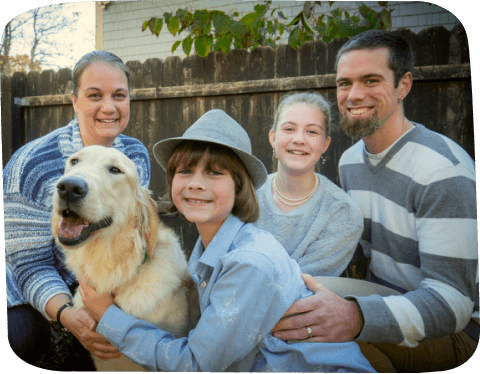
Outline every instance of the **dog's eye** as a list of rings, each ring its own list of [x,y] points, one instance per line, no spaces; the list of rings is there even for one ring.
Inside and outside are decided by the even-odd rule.
[[[75,165],[77,164],[79,160],[76,158],[74,158],[70,160],[71,165]]]
[[[123,173],[122,172],[122,171],[116,167],[112,167],[109,169],[110,173],[115,174]]]

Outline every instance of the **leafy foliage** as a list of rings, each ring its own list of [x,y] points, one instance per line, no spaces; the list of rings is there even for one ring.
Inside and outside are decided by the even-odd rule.
[[[20,55],[17,54],[16,56],[12,56],[8,57],[10,68],[10,73],[20,72],[24,72],[33,71],[42,72],[41,62],[37,60],[32,63],[29,55],[24,54]],[[6,59],[4,55],[0,55],[0,66],[3,67],[3,64],[6,64]]]
[[[178,9],[175,14],[165,12],[163,17],[153,17],[142,24],[142,31],[149,30],[158,37],[164,25],[174,37],[185,31],[189,34],[181,41],[177,40],[172,46],[172,54],[181,45],[184,52],[188,57],[194,47],[194,52],[205,58],[211,51],[221,51],[227,54],[233,49],[243,49],[252,50],[260,46],[270,46],[275,49],[284,36],[288,35],[288,44],[295,49],[310,40],[322,40],[327,43],[334,38],[349,36],[351,37],[369,29],[391,29],[391,13],[394,9],[387,9],[388,2],[377,2],[383,8],[379,13],[361,2],[358,12],[352,15],[342,8],[333,9],[329,14],[315,15],[315,5],[321,5],[320,1],[305,1],[303,10],[290,21],[285,16],[279,8],[270,9],[273,1],[264,1],[264,4],[256,4],[253,11],[238,19],[240,15],[236,12],[230,15],[218,10],[197,10],[193,14],[185,9]],[[335,2],[329,1],[330,6]]]

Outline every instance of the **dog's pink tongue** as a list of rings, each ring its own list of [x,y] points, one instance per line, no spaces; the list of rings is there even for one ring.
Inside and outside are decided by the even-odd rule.
[[[83,218],[70,216],[66,218],[62,218],[59,225],[59,231],[61,236],[68,238],[74,238],[79,236],[82,229],[88,226],[88,221]]]

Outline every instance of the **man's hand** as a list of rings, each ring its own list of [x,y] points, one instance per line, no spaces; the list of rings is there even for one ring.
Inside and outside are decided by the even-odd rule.
[[[357,302],[346,300],[338,296],[319,283],[312,276],[305,274],[301,275],[307,287],[314,292],[314,295],[297,301],[289,308],[282,318],[273,329],[274,336],[283,340],[307,340],[313,342],[345,342],[354,339],[360,332],[363,327],[363,317]],[[312,338],[308,337],[307,326],[312,330]]]
[[[122,354],[111,345],[104,337],[95,331],[97,323],[95,321],[87,312],[84,308],[76,310],[72,308],[67,308],[61,315],[61,321],[64,327],[74,334],[83,346],[93,354],[103,360],[121,357]]]

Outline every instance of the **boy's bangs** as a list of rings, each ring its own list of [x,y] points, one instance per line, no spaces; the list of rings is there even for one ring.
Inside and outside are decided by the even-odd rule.
[[[219,169],[225,170],[230,170],[232,166],[232,158],[237,158],[237,156],[225,146],[219,145],[213,143],[195,142],[185,141],[180,144],[178,148],[176,164],[178,168],[195,168],[200,161],[204,156],[204,164],[205,170],[209,171]]]

